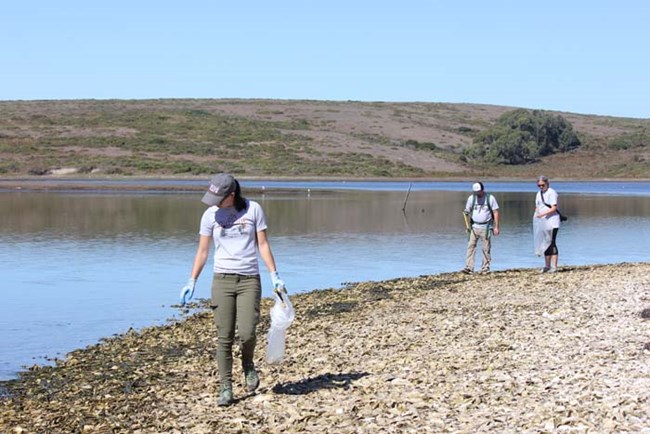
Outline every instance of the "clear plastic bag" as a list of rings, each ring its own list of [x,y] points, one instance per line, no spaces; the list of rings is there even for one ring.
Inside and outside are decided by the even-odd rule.
[[[552,228],[549,219],[543,217],[541,218],[536,217],[537,211],[533,215],[533,229],[534,251],[537,256],[542,256],[551,244],[552,238]]]
[[[271,320],[271,325],[268,334],[268,341],[266,355],[266,362],[270,364],[277,364],[282,362],[284,358],[286,331],[293,321],[295,317],[294,309],[290,300],[285,290],[274,291],[275,303],[270,312]]]

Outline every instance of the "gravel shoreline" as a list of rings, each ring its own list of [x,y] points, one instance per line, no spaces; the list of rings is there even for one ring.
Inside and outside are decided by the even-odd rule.
[[[460,432],[650,432],[650,263],[561,268],[557,274],[542,274],[530,269],[509,270],[483,275],[444,274],[386,281],[350,284],[347,288],[292,295],[297,317],[287,334],[287,359],[280,365],[267,365],[263,360],[271,299],[263,299],[263,318],[258,331],[257,364],[263,384],[255,394],[245,394],[240,365],[234,367],[236,404],[226,408],[216,407],[219,387],[214,353],[216,344],[212,315],[201,302],[181,320],[108,339],[97,345],[73,352],[54,367],[37,367],[23,373],[19,379],[2,384],[8,392],[0,400],[0,432],[82,433],[329,432],[343,433]]]

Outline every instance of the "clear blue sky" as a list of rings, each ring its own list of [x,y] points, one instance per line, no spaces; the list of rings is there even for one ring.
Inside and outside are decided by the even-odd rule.
[[[106,98],[129,99],[156,98],[266,98],[334,100],[453,102],[482,103],[593,114],[650,118],[650,0],[585,1],[549,0],[541,2],[488,0],[411,1],[355,0],[299,1],[141,0],[81,1],[14,0],[3,3],[0,19],[0,100]]]

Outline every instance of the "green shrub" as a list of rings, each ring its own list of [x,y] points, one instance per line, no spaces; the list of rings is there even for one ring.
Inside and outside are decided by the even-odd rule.
[[[12,161],[8,161],[0,160],[0,172],[1,174],[5,174],[16,173],[20,171],[20,167],[16,162]]]
[[[624,150],[628,149],[632,147],[632,145],[628,137],[617,137],[612,139],[611,139],[608,145],[609,148],[615,150]]]
[[[438,148],[434,143],[428,142],[419,142],[415,140],[410,139],[405,142],[405,145],[416,149],[423,150],[434,151],[438,149]]]
[[[634,148],[649,147],[650,145],[650,132],[643,128],[633,133],[622,135],[614,138],[609,141],[608,146],[610,149],[617,150],[625,150]]]
[[[537,161],[539,157],[561,152],[566,152],[579,147],[581,143],[571,124],[561,116],[537,110],[518,109],[504,114],[498,119],[496,125],[477,135],[472,146],[466,152],[467,157],[478,159],[491,163],[502,164],[522,164]]]

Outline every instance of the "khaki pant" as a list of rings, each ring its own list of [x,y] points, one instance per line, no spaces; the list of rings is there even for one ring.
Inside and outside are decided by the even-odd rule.
[[[474,257],[479,238],[481,241],[483,257],[481,267],[481,271],[489,271],[491,260],[491,228],[489,231],[487,227],[481,228],[477,228],[473,227],[469,234],[469,238],[466,256],[466,268],[473,271],[475,261]]]
[[[233,363],[232,348],[234,342],[236,326],[238,332],[243,366],[252,366],[256,341],[256,329],[260,316],[261,284],[259,275],[249,276],[234,274],[215,274],[213,279],[211,295],[211,301],[218,338],[217,343],[217,361],[221,385],[232,387],[232,367]]]

